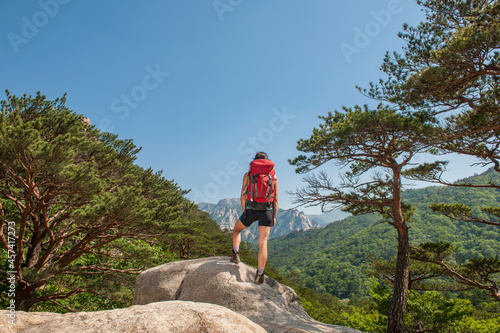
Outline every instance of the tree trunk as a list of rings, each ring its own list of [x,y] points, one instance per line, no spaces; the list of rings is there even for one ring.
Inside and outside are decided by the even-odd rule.
[[[387,333],[397,333],[404,332],[404,316],[407,304],[409,275],[409,252],[410,250],[408,234],[408,229],[404,221],[402,224],[398,224],[396,227],[398,234],[398,250],[396,264],[396,273],[394,283],[393,295],[388,314],[388,322]]]
[[[29,310],[33,305],[34,304],[32,298],[33,289],[28,286],[25,282],[22,282],[18,284],[16,292],[15,301],[15,305],[16,311],[29,311]]]

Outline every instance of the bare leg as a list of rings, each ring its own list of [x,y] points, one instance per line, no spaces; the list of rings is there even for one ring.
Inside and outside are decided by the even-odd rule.
[[[234,227],[232,237],[233,243],[233,247],[239,247],[241,242],[241,231],[246,228],[246,226],[242,224],[242,222],[238,220]]]
[[[263,226],[259,226],[258,231],[259,229],[259,235],[258,244],[259,248],[258,259],[258,267],[265,268],[265,266],[267,262],[268,253],[267,252],[267,246],[268,238],[270,233],[271,227]]]

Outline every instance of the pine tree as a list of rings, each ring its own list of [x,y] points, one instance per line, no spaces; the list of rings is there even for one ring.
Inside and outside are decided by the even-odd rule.
[[[434,152],[441,154],[454,153],[476,157],[479,165],[493,167],[496,172],[500,171],[500,2],[491,0],[421,0],[416,1],[426,9],[426,21],[415,27],[404,25],[404,30],[398,36],[406,42],[403,55],[396,53],[387,53],[381,68],[387,75],[387,79],[381,79],[379,84],[372,84],[369,89],[359,89],[369,97],[382,101],[395,104],[410,113],[423,112],[439,116],[442,120],[431,134],[421,138],[435,147]],[[489,182],[481,184],[470,184],[466,182],[451,183],[442,178],[447,162],[439,161],[406,172],[407,176],[416,179],[450,186],[485,187],[500,188],[500,184]],[[442,205],[433,206],[434,210],[456,219],[490,224],[498,220],[499,212],[498,207],[486,207],[482,210],[490,215],[491,219],[478,218],[470,215],[470,206]]]
[[[369,89],[357,88],[370,98],[394,104],[409,114],[424,113],[439,117],[440,123],[427,135],[421,137],[421,141],[433,146],[432,152],[439,154],[453,153],[475,157],[478,165],[486,167],[491,166],[496,172],[500,171],[500,2],[493,0],[418,0],[417,3],[423,6],[426,12],[426,21],[415,27],[404,25],[399,37],[405,41],[404,54],[387,53],[381,68],[388,76],[377,84],[371,84]],[[461,283],[489,290],[498,300],[498,292],[495,281],[489,277],[498,271],[498,259],[485,258],[473,260],[461,265],[469,274],[461,273],[459,267],[441,258],[433,251],[441,245],[422,244],[417,250],[414,258],[437,264],[436,271],[448,268],[446,273]],[[430,206],[432,210],[458,221],[499,225],[500,209],[495,206],[482,207],[481,214],[474,213],[474,209],[463,203],[437,203]],[[473,184],[464,181],[448,182],[443,177],[448,161],[437,161],[403,171],[405,177],[450,186],[500,189],[500,184],[489,181]],[[472,267],[477,268],[475,272],[471,271]]]
[[[429,148],[425,143],[421,143],[419,138],[433,128],[434,118],[421,115],[413,116],[403,114],[380,104],[376,110],[356,106],[352,109],[344,107],[343,113],[337,111],[321,118],[324,122],[314,129],[311,138],[299,140],[297,149],[309,155],[300,155],[289,162],[297,167],[296,172],[306,173],[332,161],[351,169],[340,176],[342,182],[336,184],[325,171],[321,171],[318,175],[310,174],[305,177],[306,187],[295,191],[296,203],[310,205],[321,205],[323,210],[334,205],[344,205],[343,209],[355,215],[377,212],[383,216],[386,222],[392,225],[397,231],[398,243],[394,284],[394,291],[388,315],[388,332],[404,332],[404,316],[408,295],[409,273],[409,257],[410,251],[408,223],[412,213],[412,208],[403,202],[401,197],[402,185],[402,170],[411,164],[416,155],[426,152]]]
[[[194,205],[183,197],[186,192],[157,172],[133,164],[138,150],[131,140],[119,140],[115,134],[101,132],[84,121],[82,117],[65,107],[65,97],[51,101],[39,93],[34,97],[28,96],[16,97],[7,92],[7,100],[2,101],[0,121],[0,240],[9,253],[9,268],[1,273],[15,276],[17,286],[15,298],[17,310],[28,310],[35,304],[46,301],[54,302],[82,292],[97,292],[91,286],[80,282],[87,277],[101,275],[111,279],[120,279],[119,274],[137,273],[138,269],[130,266],[110,265],[107,259],[111,258],[126,257],[126,244],[118,240],[130,240],[147,241],[154,245],[160,236],[168,233],[173,223],[179,223]],[[62,281],[73,276],[78,283],[56,286],[53,281]]]

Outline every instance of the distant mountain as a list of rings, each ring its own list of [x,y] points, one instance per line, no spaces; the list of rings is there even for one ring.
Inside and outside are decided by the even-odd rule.
[[[200,209],[208,213],[209,213],[210,217],[216,221],[222,229],[232,230],[239,217],[242,213],[241,205],[238,199],[234,198],[235,199],[224,199],[220,200],[217,204],[207,203],[202,203],[198,205]]]
[[[380,223],[383,219],[379,214],[367,214],[359,216],[352,216],[322,228],[304,231],[295,231],[270,241],[269,246],[269,263],[284,274],[290,273],[300,277],[308,287],[327,292],[340,298],[347,298],[366,295],[367,288],[372,282],[371,277],[365,275],[368,255],[387,260],[396,254],[397,246],[397,234],[393,227],[386,223]],[[431,186],[427,188],[403,190],[403,200],[414,207],[415,211],[409,226],[410,244],[415,245],[426,242],[448,242],[457,247],[454,258],[458,262],[463,262],[470,258],[479,257],[498,257],[500,250],[500,238],[499,227],[476,223],[454,221],[429,209],[431,203],[463,203],[473,208],[477,215],[481,215],[480,206],[498,206],[500,201],[500,190],[492,188],[472,188],[437,186]],[[500,183],[500,174],[490,169],[485,173],[464,179],[473,184]]]
[[[311,221],[306,214],[295,209],[286,210],[278,209],[276,225],[271,230],[270,239],[285,235],[293,231],[303,230],[308,230],[320,227],[320,224],[316,221]],[[222,229],[232,230],[242,212],[241,206],[239,197],[231,199],[222,199],[217,204],[207,203],[202,203],[198,205],[200,209],[208,213],[212,219],[216,220]],[[242,233],[242,240],[253,243],[257,243],[258,237],[258,231],[257,227],[258,223],[254,223],[250,228],[245,229]]]
[[[340,221],[352,215],[339,209],[336,210],[334,210],[320,214],[309,214],[307,215],[311,221],[316,221],[322,227],[324,227],[329,224],[333,222]]]

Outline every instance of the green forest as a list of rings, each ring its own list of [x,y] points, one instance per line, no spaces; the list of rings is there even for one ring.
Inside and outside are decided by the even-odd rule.
[[[269,245],[271,263],[282,272],[298,274],[302,277],[306,285],[320,291],[324,291],[343,299],[365,295],[372,280],[364,272],[368,267],[367,256],[388,260],[395,255],[397,240],[391,226],[382,222],[382,218],[376,214],[352,216],[340,221],[332,223],[325,228],[299,232],[295,231],[283,237],[271,240]],[[496,189],[476,189],[453,188],[442,186],[432,186],[427,188],[406,190],[403,193],[403,201],[416,208],[410,224],[410,242],[415,245],[427,242],[447,241],[457,248],[453,255],[456,262],[464,262],[469,259],[479,257],[497,257],[500,252],[500,235],[498,227],[453,220],[431,210],[429,206],[434,203],[466,203],[474,208],[479,214],[481,206],[494,206],[500,202],[500,191]],[[466,180],[472,183],[500,182],[500,175],[492,169],[484,173]]]
[[[345,106],[319,117],[320,122],[308,138],[299,139],[297,143],[299,154],[288,161],[303,178],[304,186],[292,192],[296,205],[319,206],[324,210],[340,207],[354,216],[327,227],[304,240],[297,234],[291,235],[272,251],[282,259],[274,262],[292,275],[302,277],[306,285],[350,301],[366,292],[370,274],[375,278],[368,291],[374,303],[367,305],[367,313],[373,320],[355,326],[365,331],[390,332],[456,332],[499,331],[498,308],[493,310],[500,299],[499,284],[500,262],[497,239],[500,214],[498,199],[500,163],[500,97],[500,53],[498,48],[500,37],[500,3],[496,1],[452,1],[416,0],[426,14],[426,20],[417,26],[404,25],[398,36],[404,43],[401,52],[387,51],[380,68],[384,75],[366,87],[358,86],[359,93],[379,103],[375,107],[368,105]],[[451,183],[447,180],[447,157],[451,154],[473,157],[478,165],[490,170],[479,178]],[[484,317],[484,327],[478,329],[468,318],[465,309],[467,302],[483,313],[491,312],[491,318]],[[408,181],[420,181],[442,186],[419,191],[405,191]],[[282,258],[291,252],[295,258],[304,258],[309,249],[314,254],[306,263]],[[422,158],[426,154],[436,156],[431,163]],[[329,166],[342,167],[336,175]],[[464,301],[461,297],[470,292],[474,293]],[[487,292],[486,296],[475,296],[478,291]],[[459,188],[467,192],[447,192]],[[478,300],[487,296],[486,305]]]
[[[14,96],[7,92],[7,99],[2,101],[0,120],[0,211],[2,232],[0,236],[4,249],[0,254],[2,265],[1,275],[2,307],[6,308],[14,298],[16,310],[33,311],[90,311],[130,306],[137,275],[145,269],[171,261],[226,254],[231,247],[230,237],[222,232],[216,222],[185,197],[187,191],[180,188],[174,181],[166,179],[161,172],[141,168],[133,163],[139,150],[130,139],[122,140],[112,133],[102,132],[86,122],[84,117],[65,107],[65,96],[52,102],[39,93],[35,96]]]
[[[130,306],[136,276],[145,269],[171,261],[230,254],[231,237],[193,203],[183,197],[186,192],[157,172],[140,168],[132,163],[138,150],[131,140],[121,140],[111,133],[103,133],[86,124],[81,116],[65,107],[65,98],[49,102],[43,95],[18,97],[8,94],[8,99],[2,102],[2,114],[0,118],[2,163],[1,211],[4,224],[3,242],[17,254],[12,257],[10,251],[0,251],[2,263],[2,307],[9,305],[8,275],[14,270],[16,275],[31,292],[26,298],[29,311],[92,311]],[[374,214],[353,216],[319,229],[292,233],[269,242],[270,264],[267,274],[296,289],[308,313],[319,321],[353,327],[369,331],[383,331],[390,286],[370,272],[369,257],[388,260],[395,255],[396,240],[392,228]],[[479,207],[496,205],[500,198],[499,189],[486,189],[434,186],[404,191],[403,200],[415,207],[410,230],[412,244],[445,240],[458,247],[453,256],[459,263],[475,257],[498,257],[499,247],[498,227],[453,220],[429,209],[432,203],[465,203],[473,207],[476,214],[482,214]],[[482,291],[465,290],[457,292],[438,292],[414,293],[410,296],[415,308],[410,314],[414,322],[441,325],[453,318],[462,332],[491,332],[498,324],[499,303]],[[473,185],[499,181],[499,174],[491,168],[483,174],[463,180]],[[433,305],[437,314],[450,307],[454,309],[448,315],[424,320],[418,314]],[[242,248],[243,261],[256,266],[256,251],[248,244]],[[12,246],[7,221],[14,221],[16,241]],[[90,189],[81,185],[95,177],[103,182]],[[133,222],[123,211],[125,205],[131,205],[128,215],[134,211]],[[17,249],[19,242],[24,246],[24,259]],[[31,191],[33,197],[26,204],[25,195]],[[146,211],[140,208],[150,200]]]
[[[370,259],[390,260],[395,256],[397,240],[392,227],[386,223],[381,223],[383,219],[377,214],[373,213],[368,215],[354,216],[330,224],[324,228],[292,233],[270,241],[269,254],[271,265],[288,278],[302,281],[305,287],[312,289],[328,298],[325,294],[335,296],[330,301],[345,312],[356,311],[371,311],[372,321],[377,307],[377,292],[390,290],[389,282],[374,271],[375,267]],[[500,200],[500,193],[499,189],[455,188],[441,186],[431,186],[426,188],[405,190],[402,197],[405,202],[416,208],[410,224],[410,242],[415,245],[427,242],[447,241],[456,249],[452,256],[455,262],[462,263],[472,258],[498,258],[500,251],[500,235],[496,226],[459,221],[455,221],[431,210],[429,206],[434,203],[466,203],[480,213],[480,207],[499,204]],[[423,302],[430,306],[431,298],[436,300],[435,307],[441,302],[464,302],[478,318],[490,318],[493,326],[483,331],[493,331],[492,327],[500,328],[500,304],[486,291],[457,288],[452,292],[429,291],[425,292],[415,290],[411,295],[418,298],[415,302]],[[491,168],[484,173],[462,180],[471,183],[500,182],[500,175]],[[337,312],[317,314],[323,321],[346,324]],[[378,325],[365,323],[357,328],[373,330]],[[463,320],[472,320],[465,312],[461,315]],[[466,328],[462,326],[457,332],[467,332]],[[384,312],[380,311],[377,316],[383,316]],[[318,309],[310,309],[314,314]],[[496,275],[497,284],[500,274]],[[430,299],[424,302],[425,296]]]

